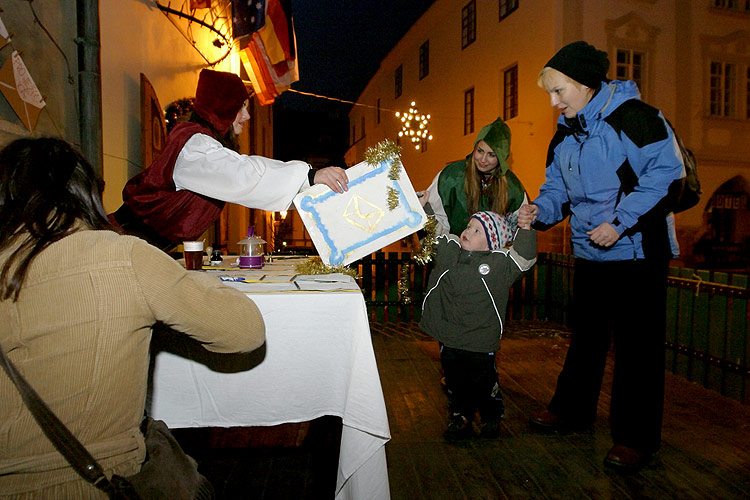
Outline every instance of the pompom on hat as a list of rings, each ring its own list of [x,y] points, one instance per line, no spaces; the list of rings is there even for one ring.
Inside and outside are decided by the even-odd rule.
[[[477,219],[483,226],[488,244],[489,250],[499,250],[505,247],[506,244],[513,239],[513,235],[517,226],[517,217],[505,216],[489,211],[480,211],[472,215],[472,218]]]
[[[564,46],[546,63],[545,67],[550,67],[564,74],[570,78],[590,88],[598,89],[602,82],[609,81],[607,74],[610,64],[607,53],[598,49],[584,41],[576,41]]]
[[[194,102],[194,111],[202,118],[208,121],[222,137],[226,134],[249,95],[240,77],[233,73],[203,69],[200,74]]]
[[[475,147],[480,140],[486,142],[492,149],[495,154],[498,161],[498,166],[496,167],[499,171],[499,175],[503,175],[510,169],[507,160],[510,153],[511,131],[507,124],[499,117],[495,121],[483,127],[480,131],[474,143]]]

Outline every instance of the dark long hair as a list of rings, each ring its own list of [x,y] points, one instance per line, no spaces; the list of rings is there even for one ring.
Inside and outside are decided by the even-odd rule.
[[[17,299],[31,262],[43,250],[51,244],[80,229],[80,223],[91,229],[111,229],[101,198],[102,185],[88,161],[72,146],[64,140],[53,138],[22,138],[12,142],[0,150],[0,253],[14,246],[18,246],[1,266],[0,273],[0,300]]]
[[[501,168],[498,164],[490,178],[489,184],[484,191],[487,197],[488,203],[488,210],[498,213],[503,214],[507,213],[509,209],[508,204],[508,182],[505,175],[496,175],[493,173]],[[474,162],[473,151],[466,162],[464,186],[467,200],[467,209],[469,214],[473,214],[479,210],[479,202],[483,193],[481,181],[481,175]]]

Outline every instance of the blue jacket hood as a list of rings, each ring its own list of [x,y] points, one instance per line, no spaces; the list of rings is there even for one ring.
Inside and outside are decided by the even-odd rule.
[[[587,105],[575,116],[582,131],[588,132],[589,128],[597,121],[607,117],[621,105],[626,101],[634,98],[640,100],[640,93],[634,81],[624,81],[615,80],[608,82],[602,82],[600,89]],[[563,114],[560,114],[557,124],[568,127],[566,120]]]

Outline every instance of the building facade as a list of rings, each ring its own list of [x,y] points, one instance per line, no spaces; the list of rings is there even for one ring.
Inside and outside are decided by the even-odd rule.
[[[116,210],[122,202],[121,192],[126,182],[146,167],[142,160],[142,129],[145,125],[141,118],[141,74],[149,80],[162,110],[176,100],[194,96],[200,70],[206,68],[237,73],[247,80],[236,50],[228,51],[227,40],[231,46],[231,4],[230,0],[214,1],[210,9],[192,9],[190,1],[168,2],[133,0],[100,0],[98,4],[103,156],[102,169],[105,184],[104,205],[108,213]],[[20,52],[24,63],[46,103],[33,130],[28,130],[4,98],[0,98],[0,146],[18,137],[29,136],[58,136],[80,146],[80,101],[91,96],[81,96],[78,89],[79,73],[77,11],[91,1],[71,0],[0,0],[0,18],[11,36],[11,44],[0,49],[0,67],[10,59],[13,50]],[[242,152],[273,156],[273,106],[260,106],[256,99],[251,99],[251,118],[240,139]],[[235,251],[239,248],[235,243],[245,237],[248,224],[271,224],[272,214],[255,213],[241,206],[228,204],[217,230],[225,233],[219,237]],[[230,36],[223,38],[218,32],[174,14],[167,15],[156,3],[194,16]],[[258,233],[264,236],[264,230],[259,228]]]
[[[442,166],[470,154],[477,131],[500,115],[512,129],[511,167],[523,182],[532,200],[543,182],[547,147],[555,129],[558,112],[550,106],[548,95],[537,86],[537,75],[549,58],[564,44],[583,39],[610,54],[610,78],[636,80],[644,101],[662,110],[684,142],[696,154],[703,194],[700,204],[676,216],[682,264],[734,268],[750,266],[750,225],[747,221],[750,179],[750,2],[723,0],[437,0],[384,58],[350,113],[350,148],[346,154],[349,165],[361,161],[366,149],[388,137],[402,145],[402,160],[416,190],[425,189]],[[408,111],[412,102],[430,119],[428,127],[433,139],[414,143],[398,136],[403,124],[394,114]],[[566,224],[560,224],[540,237],[540,250],[567,253],[568,249]]]

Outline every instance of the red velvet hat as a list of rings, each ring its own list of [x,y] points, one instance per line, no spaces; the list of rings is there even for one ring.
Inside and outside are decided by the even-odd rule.
[[[203,69],[200,74],[194,104],[194,111],[202,118],[208,121],[216,130],[222,136],[226,134],[244,103],[249,97],[247,90],[239,77],[232,73]]]

